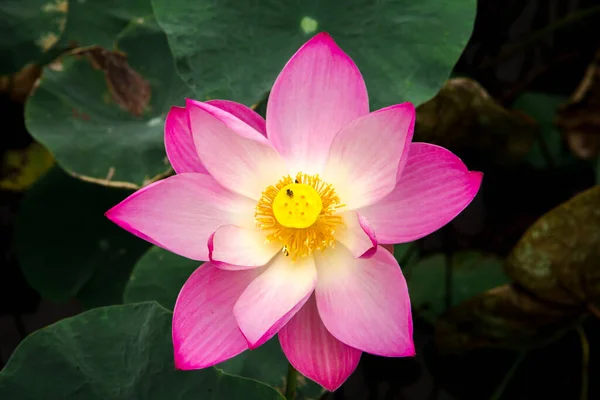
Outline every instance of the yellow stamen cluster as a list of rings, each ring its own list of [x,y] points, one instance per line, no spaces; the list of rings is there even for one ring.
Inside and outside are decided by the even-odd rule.
[[[321,250],[333,246],[335,242],[334,238],[336,226],[342,222],[341,216],[335,215],[338,209],[343,206],[331,185],[321,181],[318,175],[307,175],[299,172],[294,179],[289,176],[282,178],[276,185],[267,187],[263,193],[256,207],[255,219],[257,226],[266,231],[266,242],[279,241],[282,245],[282,251],[293,259],[308,256],[316,250]]]

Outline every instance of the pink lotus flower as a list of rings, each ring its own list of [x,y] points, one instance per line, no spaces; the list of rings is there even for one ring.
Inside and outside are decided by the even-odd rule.
[[[478,191],[483,174],[469,171],[458,157],[441,147],[423,143],[411,143],[416,112],[410,103],[395,105],[370,113],[365,83],[355,63],[323,32],[306,43],[289,61],[273,85],[268,104],[266,121],[245,105],[221,100],[202,102],[188,100],[185,108],[173,107],[166,119],[165,144],[168,157],[177,174],[141,189],[107,212],[107,217],[130,232],[158,246],[191,259],[207,261],[190,276],[179,294],[173,316],[173,338],[176,366],[180,369],[197,369],[211,366],[261,345],[276,334],[290,363],[306,376],[332,391],[339,387],[356,368],[362,352],[395,357],[414,356],[410,302],[406,283],[396,259],[378,244],[409,242],[422,237],[447,224],[469,204]]]

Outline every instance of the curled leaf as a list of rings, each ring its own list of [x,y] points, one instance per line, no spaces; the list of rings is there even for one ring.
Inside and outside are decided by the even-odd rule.
[[[436,344],[441,353],[450,354],[459,353],[477,348],[490,347],[526,349],[543,345],[555,339],[574,324],[580,314],[580,310],[576,308],[558,306],[540,300],[514,285],[503,285],[485,292],[449,310],[437,321],[435,338]]]
[[[0,93],[8,93],[9,98],[14,102],[23,103],[29,95],[40,77],[42,69],[39,65],[33,64],[27,64],[17,72],[11,75],[0,77]]]
[[[34,182],[48,171],[54,163],[54,159],[47,149],[38,143],[34,142],[24,149],[9,149],[4,152],[2,163],[0,167],[0,188],[17,191],[25,190],[31,186]]]
[[[595,186],[564,203],[544,215],[529,228],[514,248],[505,263],[505,271],[510,278],[544,300],[559,304],[583,306],[600,300],[600,266],[598,262],[600,258],[600,186]]]
[[[568,146],[574,154],[583,159],[592,159],[600,153],[600,104],[600,51],[598,51],[595,58],[588,67],[582,80],[567,102],[563,105],[559,111],[556,123],[565,135]]]
[[[555,339],[574,325],[587,311],[600,315],[596,308],[600,298],[600,267],[598,263],[600,256],[600,186],[596,186],[576,196],[544,215],[529,228],[514,248],[505,263],[504,268],[507,275],[516,283],[495,288],[479,295],[451,309],[440,318],[436,327],[436,342],[441,352],[456,353],[479,347],[529,348],[543,345]]]
[[[534,141],[537,127],[535,121],[522,114],[505,109],[490,96],[483,87],[473,80],[466,78],[449,79],[435,97],[417,108],[417,119],[415,131],[415,140],[438,144],[460,154],[468,154],[476,157],[483,154],[487,160],[496,163],[508,163],[520,161],[528,154]]]

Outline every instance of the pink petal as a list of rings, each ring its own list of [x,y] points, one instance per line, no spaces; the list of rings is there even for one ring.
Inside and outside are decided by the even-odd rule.
[[[213,116],[239,135],[239,136],[257,141],[261,143],[269,143],[265,136],[252,127],[243,120],[232,114],[208,102],[202,102],[191,99],[186,99],[186,106],[188,113],[192,112],[196,109],[200,109]],[[193,138],[198,139],[198,133],[204,129],[203,125],[196,123],[190,116],[190,124]]]
[[[263,117],[253,110],[245,105],[233,101],[225,100],[212,100],[205,102],[229,113],[238,118],[260,133],[266,136],[266,123]]]
[[[375,232],[371,229],[366,219],[361,216],[357,213],[353,211],[349,211],[341,214],[343,221],[343,225],[338,228],[335,235],[336,240],[350,250],[354,257],[369,256],[373,254],[377,248],[377,240],[375,236]]]
[[[196,172],[197,173],[208,173],[202,164],[197,154],[188,122],[188,116],[185,108],[177,107],[172,106],[166,118],[165,127],[165,147],[167,156],[172,166],[176,173]]]
[[[149,242],[185,257],[197,260],[208,260],[208,239],[219,226],[231,224],[253,227],[255,202],[249,199],[226,190],[209,175],[187,173],[173,176],[152,184],[136,192],[108,211],[106,216],[121,227]]]
[[[398,263],[388,251],[380,247],[371,259],[354,258],[348,250],[341,246],[332,250],[319,253],[315,256],[318,273],[318,282],[315,292],[319,313],[327,330],[339,340],[350,346],[372,354],[387,356],[413,356],[415,352],[412,336],[412,322],[410,302],[407,286]]]
[[[197,154],[189,124],[187,109],[180,107],[172,107],[167,116],[165,126],[165,145],[167,156],[176,173],[192,172],[203,173],[209,173],[202,164]],[[266,124],[264,119],[254,111],[246,106],[232,101],[222,100],[212,100],[205,103],[207,108],[216,116],[221,119],[224,123],[235,126],[236,123],[243,127],[238,120],[246,124],[263,135],[266,135]],[[216,108],[226,112],[219,112]],[[229,116],[225,113],[232,114]]]
[[[317,309],[314,294],[294,317],[280,330],[278,335],[284,353],[294,368],[307,377],[315,381],[329,391],[333,391],[340,387],[343,383],[352,373],[358,365],[362,352],[341,342],[329,333],[322,322]]]
[[[383,198],[391,192],[396,185],[398,170],[403,153],[408,147],[412,139],[415,116],[414,106],[410,103],[404,103],[376,111],[349,123],[336,135],[331,146],[329,158],[322,175],[323,180],[332,184],[342,201],[350,210],[372,204]]]
[[[183,370],[198,369],[207,367],[217,364],[242,352],[248,348],[247,342],[239,330],[233,314],[233,307],[236,301],[249,284],[259,274],[261,270],[235,271],[225,271],[215,267],[212,263],[205,263],[190,276],[181,290],[176,303],[173,316],[172,331],[176,367]]]
[[[276,150],[272,148],[265,137],[239,120],[235,124],[230,121],[229,126],[213,115],[221,113],[228,114],[230,119],[235,117],[216,108],[208,113],[206,103],[188,101],[187,106],[195,145],[200,158],[205,167],[219,183],[230,190],[256,200],[260,198],[265,188],[278,182],[288,171],[283,160]]]
[[[238,300],[234,307],[234,313],[240,329],[248,341],[250,348],[256,348],[265,342],[278,332],[295,314],[304,304],[314,290],[317,275],[313,257],[304,257],[294,262],[288,257],[281,254],[268,265],[266,271],[250,284]]]
[[[369,112],[367,91],[361,74],[352,60],[342,51],[328,34],[320,33],[307,42],[288,62],[278,77],[271,91],[267,107],[267,130],[269,139],[285,158],[292,172],[300,171],[311,174],[320,172],[326,160],[329,148],[335,134],[347,123]]]
[[[248,228],[244,228],[233,225],[227,225],[219,228],[214,234],[209,242],[210,260],[221,268],[235,270],[252,268],[265,265],[282,249],[282,244],[278,242],[266,242],[266,235],[263,230]]]
[[[408,160],[395,189],[382,201],[359,210],[360,214],[366,217],[377,234],[380,243],[394,243],[409,242],[425,236],[437,230],[452,220],[473,200],[479,189],[483,175],[479,172],[470,172],[460,159],[444,148],[426,143],[413,143],[409,149]]]

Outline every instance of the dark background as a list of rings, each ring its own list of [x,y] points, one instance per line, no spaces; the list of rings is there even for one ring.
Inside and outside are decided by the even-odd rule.
[[[568,96],[575,90],[600,47],[600,2],[591,0],[480,0],[473,35],[455,69],[455,76],[467,76],[477,81],[504,106],[510,107],[521,94],[531,91]],[[391,399],[543,399],[547,398],[580,399],[582,350],[578,334],[573,330],[549,346],[528,352],[514,369],[511,380],[507,375],[520,356],[518,352],[506,350],[478,350],[459,357],[450,358],[438,356],[432,342],[433,327],[416,317],[415,324],[416,359],[387,359],[364,354],[358,370],[341,389],[326,397],[338,400]],[[486,173],[479,196],[455,222],[418,243],[422,254],[469,248],[478,248],[504,257],[529,225],[543,214],[580,191],[592,186],[596,179],[588,163],[566,169],[556,168],[537,170],[520,163],[509,168],[495,169],[475,154],[466,150],[460,155],[472,171],[484,169]],[[77,303],[55,304],[42,299],[27,283],[21,274],[14,250],[13,229],[22,193],[2,190],[0,194],[0,368],[4,365],[17,345],[28,333],[82,310]],[[0,112],[2,124],[1,151],[25,148],[32,140],[24,127],[23,104],[4,93],[0,97]],[[590,318],[584,324],[590,346],[588,399],[600,399],[600,320]]]

